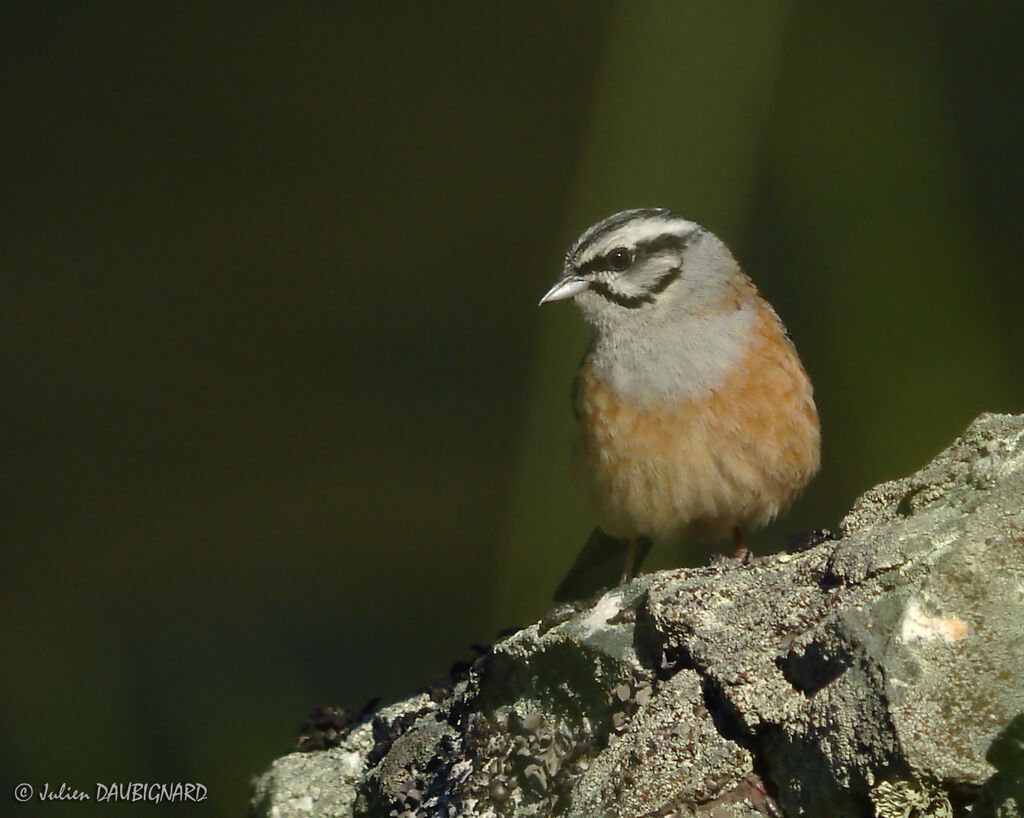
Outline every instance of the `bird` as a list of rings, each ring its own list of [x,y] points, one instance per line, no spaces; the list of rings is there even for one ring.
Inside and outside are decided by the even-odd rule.
[[[649,208],[621,211],[589,227],[567,252],[561,274],[540,300],[540,305],[572,299],[593,333],[573,382],[572,400],[578,431],[572,459],[573,478],[598,520],[591,545],[613,537],[626,549],[620,583],[635,578],[650,545],[672,545],[692,535],[721,539],[733,535],[737,557],[748,556],[741,529],[765,526],[788,506],[819,469],[821,434],[812,385],[783,322],[715,233],[667,209]]]

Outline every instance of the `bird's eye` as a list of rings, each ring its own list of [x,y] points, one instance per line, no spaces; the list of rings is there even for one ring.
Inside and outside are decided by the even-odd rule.
[[[626,248],[620,247],[611,251],[608,255],[609,264],[613,270],[622,271],[628,268],[632,262],[632,253]]]

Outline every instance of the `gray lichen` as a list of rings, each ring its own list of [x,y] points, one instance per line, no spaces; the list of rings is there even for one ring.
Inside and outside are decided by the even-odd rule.
[[[252,811],[259,816],[415,816],[621,818],[705,816],[1020,816],[1023,745],[1011,724],[1024,705],[1024,417],[984,415],[931,463],[912,476],[877,486],[860,498],[839,526],[839,537],[824,537],[801,552],[647,575],[578,609],[562,606],[542,621],[495,644],[447,686],[394,705],[337,730],[330,749],[280,758],[255,786]]]

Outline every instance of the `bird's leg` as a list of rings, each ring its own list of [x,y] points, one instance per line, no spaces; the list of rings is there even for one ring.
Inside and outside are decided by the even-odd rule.
[[[637,548],[637,538],[631,538],[626,541],[625,548],[626,553],[623,570],[619,580],[620,584],[627,582],[634,578],[634,565]]]
[[[737,525],[733,530],[733,534],[735,546],[735,551],[732,559],[736,562],[744,564],[750,561],[751,557],[751,553],[747,547],[739,527]]]

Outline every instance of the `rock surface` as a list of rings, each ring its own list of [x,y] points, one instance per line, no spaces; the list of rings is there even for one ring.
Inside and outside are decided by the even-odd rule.
[[[568,816],[572,818],[648,818],[674,816],[1024,816],[1024,715],[1024,662],[1024,416],[982,415],[952,446],[911,477],[876,486],[857,501],[838,529],[800,552],[644,576],[579,609],[563,605],[541,621],[499,642],[445,686],[382,709],[330,735],[329,749],[283,756],[254,784],[254,816],[411,816]]]

